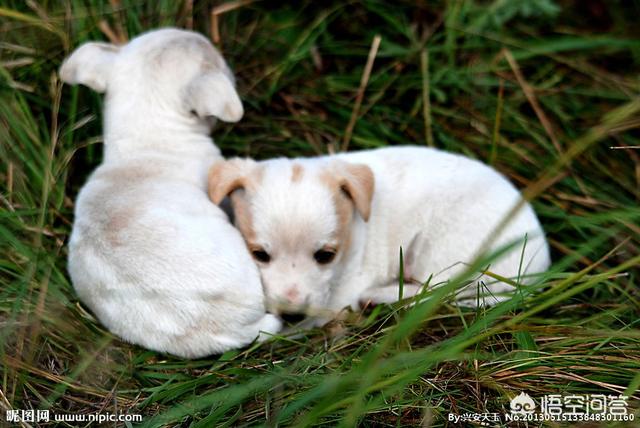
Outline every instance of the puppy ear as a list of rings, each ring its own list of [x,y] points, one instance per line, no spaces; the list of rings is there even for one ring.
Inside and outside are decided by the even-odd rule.
[[[99,42],[90,42],[82,45],[78,48],[65,60],[60,68],[59,72],[61,80],[69,84],[81,84],[87,86],[100,93],[104,92],[107,88],[107,81],[112,69],[114,60],[120,48],[114,44]]]
[[[366,222],[370,216],[372,199],[374,190],[375,181],[373,173],[369,167],[363,164],[353,164],[341,162],[339,182],[340,188],[353,202],[357,210]]]
[[[208,71],[197,77],[187,86],[185,97],[190,110],[195,111],[198,116],[203,119],[209,117],[214,116],[226,122],[236,122],[240,120],[244,113],[243,106],[232,80],[222,71]]]
[[[210,199],[218,206],[225,197],[229,196],[234,191],[246,187],[247,177],[251,169],[255,162],[248,159],[241,159],[237,158],[226,161],[222,161],[215,164],[210,168],[208,179],[208,190]]]

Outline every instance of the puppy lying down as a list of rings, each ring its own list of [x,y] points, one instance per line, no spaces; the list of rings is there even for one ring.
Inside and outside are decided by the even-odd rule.
[[[243,107],[233,85],[233,77],[222,57],[204,37],[195,33],[172,29],[164,29],[143,34],[124,46],[101,43],[87,43],[78,48],[63,64],[60,71],[62,81],[86,85],[99,92],[105,92],[104,159],[81,190],[76,201],[74,225],[69,245],[69,270],[76,293],[108,329],[125,340],[155,350],[186,357],[198,357],[245,345],[253,341],[261,331],[276,332],[281,323],[274,315],[266,314],[263,292],[258,271],[239,233],[229,222],[226,215],[207,198],[207,172],[213,162],[223,158],[209,137],[211,119],[216,117],[226,121],[237,121],[243,116]]]
[[[209,191],[211,199],[217,204],[230,195],[236,223],[260,269],[269,305],[273,311],[317,313],[319,308],[336,312],[347,306],[355,308],[362,302],[386,303],[398,300],[399,247],[405,250],[405,277],[418,282],[404,284],[404,296],[409,297],[421,291],[421,282],[433,275],[430,284],[441,282],[462,272],[478,255],[485,241],[492,237],[491,249],[518,242],[514,248],[490,265],[490,272],[509,278],[545,271],[550,263],[548,246],[537,218],[530,205],[524,205],[497,236],[493,231],[521,198],[515,187],[500,174],[486,165],[463,156],[428,148],[412,147],[394,147],[315,158],[277,159],[258,162],[247,159],[235,159],[215,164],[209,173]],[[511,286],[484,276],[490,291],[485,303],[496,303]],[[458,297],[475,301],[477,290],[475,286],[463,290]]]

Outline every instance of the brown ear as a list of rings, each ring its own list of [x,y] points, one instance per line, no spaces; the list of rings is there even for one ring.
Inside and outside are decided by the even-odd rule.
[[[356,209],[365,221],[368,221],[370,214],[375,182],[373,173],[369,167],[363,164],[354,164],[340,162],[339,182],[340,188],[353,202]]]
[[[248,174],[254,162],[248,159],[230,159],[232,160],[218,162],[211,167],[208,178],[208,190],[210,199],[217,205],[221,203],[223,199],[231,194],[235,190],[245,187]]]

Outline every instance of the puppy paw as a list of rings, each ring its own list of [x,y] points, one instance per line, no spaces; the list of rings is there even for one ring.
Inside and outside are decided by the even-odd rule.
[[[283,326],[282,321],[276,316],[272,314],[267,314],[258,322],[257,326],[260,332],[257,339],[260,343],[268,339],[274,335],[280,332]]]

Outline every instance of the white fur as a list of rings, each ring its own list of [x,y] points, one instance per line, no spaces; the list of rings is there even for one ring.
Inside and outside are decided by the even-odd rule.
[[[529,204],[523,206],[499,235],[492,235],[496,227],[521,198],[515,187],[499,173],[482,163],[462,156],[422,147],[396,147],[306,159],[279,159],[260,162],[232,160],[236,165],[235,169],[225,168],[240,178],[240,186],[229,187],[234,207],[241,202],[250,209],[251,237],[240,227],[250,247],[262,248],[272,257],[268,263],[259,263],[268,302],[298,310],[323,308],[337,311],[346,306],[356,308],[361,301],[392,302],[398,299],[399,248],[403,247],[405,255],[405,277],[423,282],[433,275],[431,285],[459,275],[475,259],[484,243],[492,237],[491,250],[519,241],[516,247],[491,264],[489,271],[510,278],[546,271],[550,263],[549,250],[537,217]],[[348,246],[336,231],[340,220],[336,210],[336,194],[340,189],[327,186],[327,173],[341,184],[349,181],[348,171],[359,165],[368,167],[375,181],[368,222],[365,209],[356,208],[349,224]],[[512,289],[508,284],[483,276],[491,293],[485,303],[492,303],[505,297],[498,294]],[[312,255],[321,247],[339,248],[334,261],[325,265],[318,264]],[[405,284],[404,297],[420,292],[420,285]],[[459,295],[461,300],[475,298],[476,288],[471,286]],[[520,262],[525,234],[527,238],[522,266]],[[293,168],[303,169],[297,179],[293,179]],[[356,186],[352,193],[367,191]],[[213,167],[225,170],[222,164]]]
[[[213,115],[225,121],[238,121],[243,115],[242,105],[234,87],[232,75],[222,57],[204,37],[192,32],[173,29],[163,29],[143,34],[122,47],[101,43],[88,43],[78,48],[62,65],[60,75],[65,82],[86,85],[100,92],[106,91],[104,134],[104,159],[81,190],[76,202],[74,224],[69,246],[69,270],[76,293],[108,329],[125,340],[155,350],[189,358],[199,357],[246,345],[258,337],[260,331],[271,333],[279,330],[281,324],[275,316],[265,313],[264,296],[258,272],[238,232],[220,209],[209,201],[206,194],[207,169],[221,155],[208,136]]]

